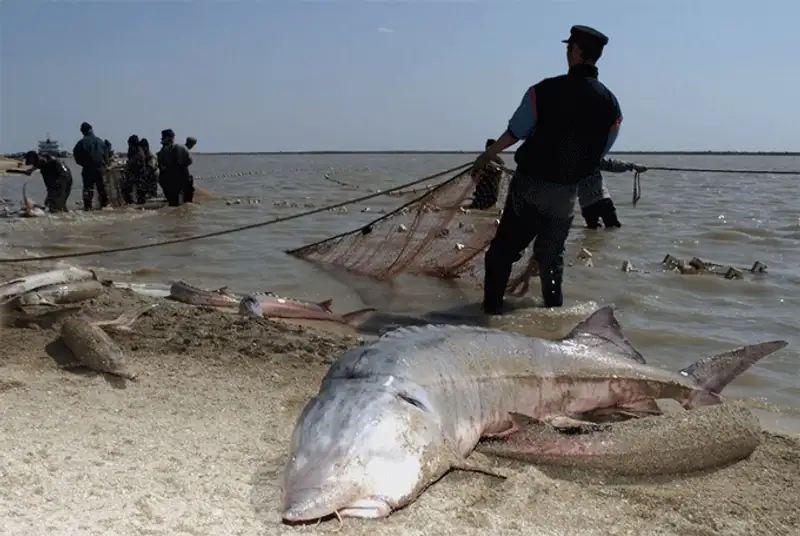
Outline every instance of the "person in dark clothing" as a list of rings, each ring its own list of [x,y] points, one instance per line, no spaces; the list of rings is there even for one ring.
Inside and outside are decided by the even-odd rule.
[[[495,155],[492,159],[480,172],[480,176],[475,187],[471,202],[466,208],[477,210],[486,210],[495,206],[497,202],[499,194],[500,183],[502,179],[503,168],[505,164],[503,159],[499,155]],[[484,149],[487,149],[497,141],[493,139],[487,139]]]
[[[127,204],[134,204],[133,191],[136,190],[136,203],[140,205],[144,204],[146,200],[147,179],[146,157],[139,138],[135,135],[131,135],[128,139],[128,145],[126,170],[123,184],[121,190],[122,197]]]
[[[76,162],[82,169],[83,193],[83,204],[85,212],[91,210],[95,187],[98,193],[101,208],[107,207],[109,202],[103,178],[110,157],[107,144],[93,133],[92,125],[85,122],[79,128],[84,137],[77,142],[73,150],[73,155]]]
[[[503,299],[514,266],[530,243],[534,241],[533,254],[540,268],[541,288],[545,307],[559,307],[563,305],[562,285],[564,266],[563,253],[566,240],[573,220],[578,184],[593,173],[613,145],[622,121],[620,106],[614,94],[598,80],[596,64],[609,38],[589,26],[572,26],[569,39],[564,41],[569,69],[567,74],[542,80],[527,90],[502,137],[475,160],[473,167],[475,175],[489,163],[494,156],[521,140],[526,140],[515,153],[516,171],[511,181],[505,207],[498,227],[485,256],[485,269],[483,309],[488,314],[502,314]]]
[[[193,199],[194,189],[192,177],[189,168],[192,163],[191,155],[185,146],[174,143],[175,134],[172,129],[162,130],[162,148],[158,154],[158,164],[160,172],[160,182],[169,206],[178,206],[182,203],[191,203]]]
[[[110,165],[112,162],[114,157],[114,153],[113,148],[111,142],[107,139],[105,139],[104,142],[107,152],[107,165]]]
[[[24,172],[30,176],[36,168],[41,172],[47,193],[44,204],[45,208],[51,212],[68,212],[67,202],[71,192],[73,178],[71,172],[64,162],[57,158],[47,155],[40,155],[33,151],[29,151],[25,156],[25,164],[33,167]]]
[[[156,156],[150,151],[149,141],[145,138],[140,139],[140,145],[144,153],[145,161],[145,184],[144,188],[145,192],[145,198],[148,199],[154,198],[158,196],[159,172]]]
[[[616,213],[616,209],[602,175],[602,171],[617,173],[630,171],[643,172],[648,169],[640,164],[608,158],[604,158],[595,172],[578,185],[578,200],[581,207],[582,215],[586,222],[587,228],[592,229],[597,229],[601,227],[600,220],[602,219],[605,228],[622,227]]]

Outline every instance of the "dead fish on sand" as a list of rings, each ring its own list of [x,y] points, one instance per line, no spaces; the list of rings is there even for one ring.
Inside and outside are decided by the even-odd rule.
[[[690,412],[674,413],[617,423],[600,432],[585,434],[563,434],[525,415],[512,414],[513,425],[521,431],[501,439],[491,439],[478,445],[477,450],[483,453],[532,463],[607,472],[617,476],[648,476],[683,473],[711,469],[747,458],[759,446],[761,439],[761,426],[757,417],[744,406],[736,404],[720,404],[701,408]]]
[[[97,297],[105,290],[104,286],[99,280],[88,280],[49,285],[27,293],[19,297],[16,301],[19,305],[27,306],[42,305],[53,305],[75,303]]]
[[[340,315],[333,312],[331,308],[333,300],[329,299],[317,303],[310,301],[281,297],[271,293],[259,293],[243,297],[239,303],[239,313],[244,316],[316,320],[330,321],[347,324],[362,315],[377,310],[373,308],[367,308]]]
[[[74,315],[65,319],[61,326],[61,337],[64,344],[72,353],[76,360],[75,366],[81,366],[97,372],[105,373],[134,381],[138,375],[128,369],[124,353],[117,343],[102,328],[111,328],[124,331],[129,331],[131,325],[143,314],[156,305],[152,304],[124,314],[113,320],[93,320],[81,314]]]
[[[97,279],[96,274],[92,271],[70,266],[69,267],[53,270],[46,272],[29,275],[1,283],[0,284],[0,303],[6,302],[24,294],[43,287],[91,279]]]
[[[720,403],[720,391],[754,362],[787,346],[786,341],[773,341],[738,349],[700,361],[676,373],[645,365],[642,356],[625,338],[610,306],[596,311],[560,340],[552,341],[496,330],[464,326],[424,326],[397,329],[369,344],[347,351],[333,364],[322,381],[319,393],[306,404],[296,421],[283,478],[283,519],[292,522],[311,521],[331,515],[379,519],[412,502],[428,487],[452,469],[483,470],[465,462],[482,437],[500,437],[515,433],[511,413],[519,413],[558,429],[594,429],[598,425],[582,420],[594,411],[611,408],[638,414],[658,413],[655,398],[674,398],[687,409]],[[583,454],[592,456],[590,447]]]
[[[136,294],[153,298],[165,298],[170,297],[171,294],[169,285],[154,283],[134,283],[122,282],[104,281],[103,284],[109,286],[122,290],[128,290]]]
[[[182,281],[174,282],[170,287],[170,293],[169,297],[177,301],[191,305],[224,308],[236,308],[239,304],[240,298],[227,291],[227,287],[223,287],[215,290],[208,290],[199,288]]]

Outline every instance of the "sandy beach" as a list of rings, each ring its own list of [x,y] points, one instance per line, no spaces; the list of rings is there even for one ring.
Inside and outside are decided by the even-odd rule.
[[[7,175],[7,171],[10,169],[14,169],[22,167],[22,161],[0,157],[0,176]]]
[[[160,300],[159,305],[134,324],[132,332],[112,334],[128,354],[130,368],[139,373],[139,381],[122,383],[101,375],[60,367],[71,358],[58,340],[56,325],[46,321],[2,328],[3,355],[0,361],[0,401],[2,405],[0,513],[5,535],[83,534],[92,535],[194,534],[198,535],[325,534],[340,530],[348,534],[432,534],[431,526],[440,534],[616,535],[787,535],[800,533],[800,439],[763,431],[763,443],[749,459],[716,471],[677,478],[608,484],[588,477],[474,455],[510,477],[505,481],[476,474],[452,473],[424,493],[416,503],[384,520],[327,522],[313,528],[281,525],[279,477],[295,417],[330,365],[343,351],[359,342],[354,334],[261,319],[245,320],[231,314]],[[113,290],[85,304],[85,310],[97,318],[110,318],[152,300],[123,291]],[[44,267],[2,265],[0,281]]]

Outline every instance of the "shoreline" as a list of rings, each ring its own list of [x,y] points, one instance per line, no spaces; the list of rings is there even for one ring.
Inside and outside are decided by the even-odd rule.
[[[3,486],[0,490],[0,511],[6,535],[83,534],[87,535],[198,534],[252,535],[271,534],[327,534],[340,529],[335,521],[301,529],[280,524],[280,477],[294,420],[332,362],[359,341],[352,332],[264,319],[243,320],[236,315],[111,289],[99,297],[81,304],[91,317],[109,318],[155,300],[160,304],[133,324],[131,332],[112,333],[140,380],[123,384],[98,374],[58,366],[66,359],[54,326],[1,327],[5,352],[0,362],[0,401],[4,426],[0,436]],[[747,460],[710,472],[615,485],[579,478],[538,467],[480,457],[510,477],[505,481],[469,473],[452,472],[421,495],[412,505],[383,520],[344,520],[346,533],[357,536],[424,535],[435,524],[443,534],[476,535],[498,530],[505,534],[577,535],[642,534],[681,535],[790,535],[800,523],[795,494],[800,488],[800,438],[764,431],[760,448]],[[0,282],[32,272],[54,268],[53,262],[0,266]]]
[[[479,154],[481,151],[449,150],[396,150],[368,151],[300,150],[294,151],[214,152],[193,151],[193,154],[212,156],[240,156],[257,155],[262,156],[299,155],[468,155]],[[608,155],[641,155],[664,156],[800,156],[800,152],[784,151],[712,151],[612,151]],[[513,155],[515,151],[504,151],[500,154]],[[0,158],[0,160],[14,160],[10,158]],[[7,153],[15,155],[23,153]]]

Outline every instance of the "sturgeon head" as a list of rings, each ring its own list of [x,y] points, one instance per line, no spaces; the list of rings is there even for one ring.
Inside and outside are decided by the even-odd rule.
[[[283,519],[290,522],[310,521],[334,515],[341,517],[382,518],[413,501],[424,490],[460,462],[446,443],[437,417],[421,388],[393,377],[332,381],[305,406],[297,420],[291,441],[290,456],[283,474]]]

